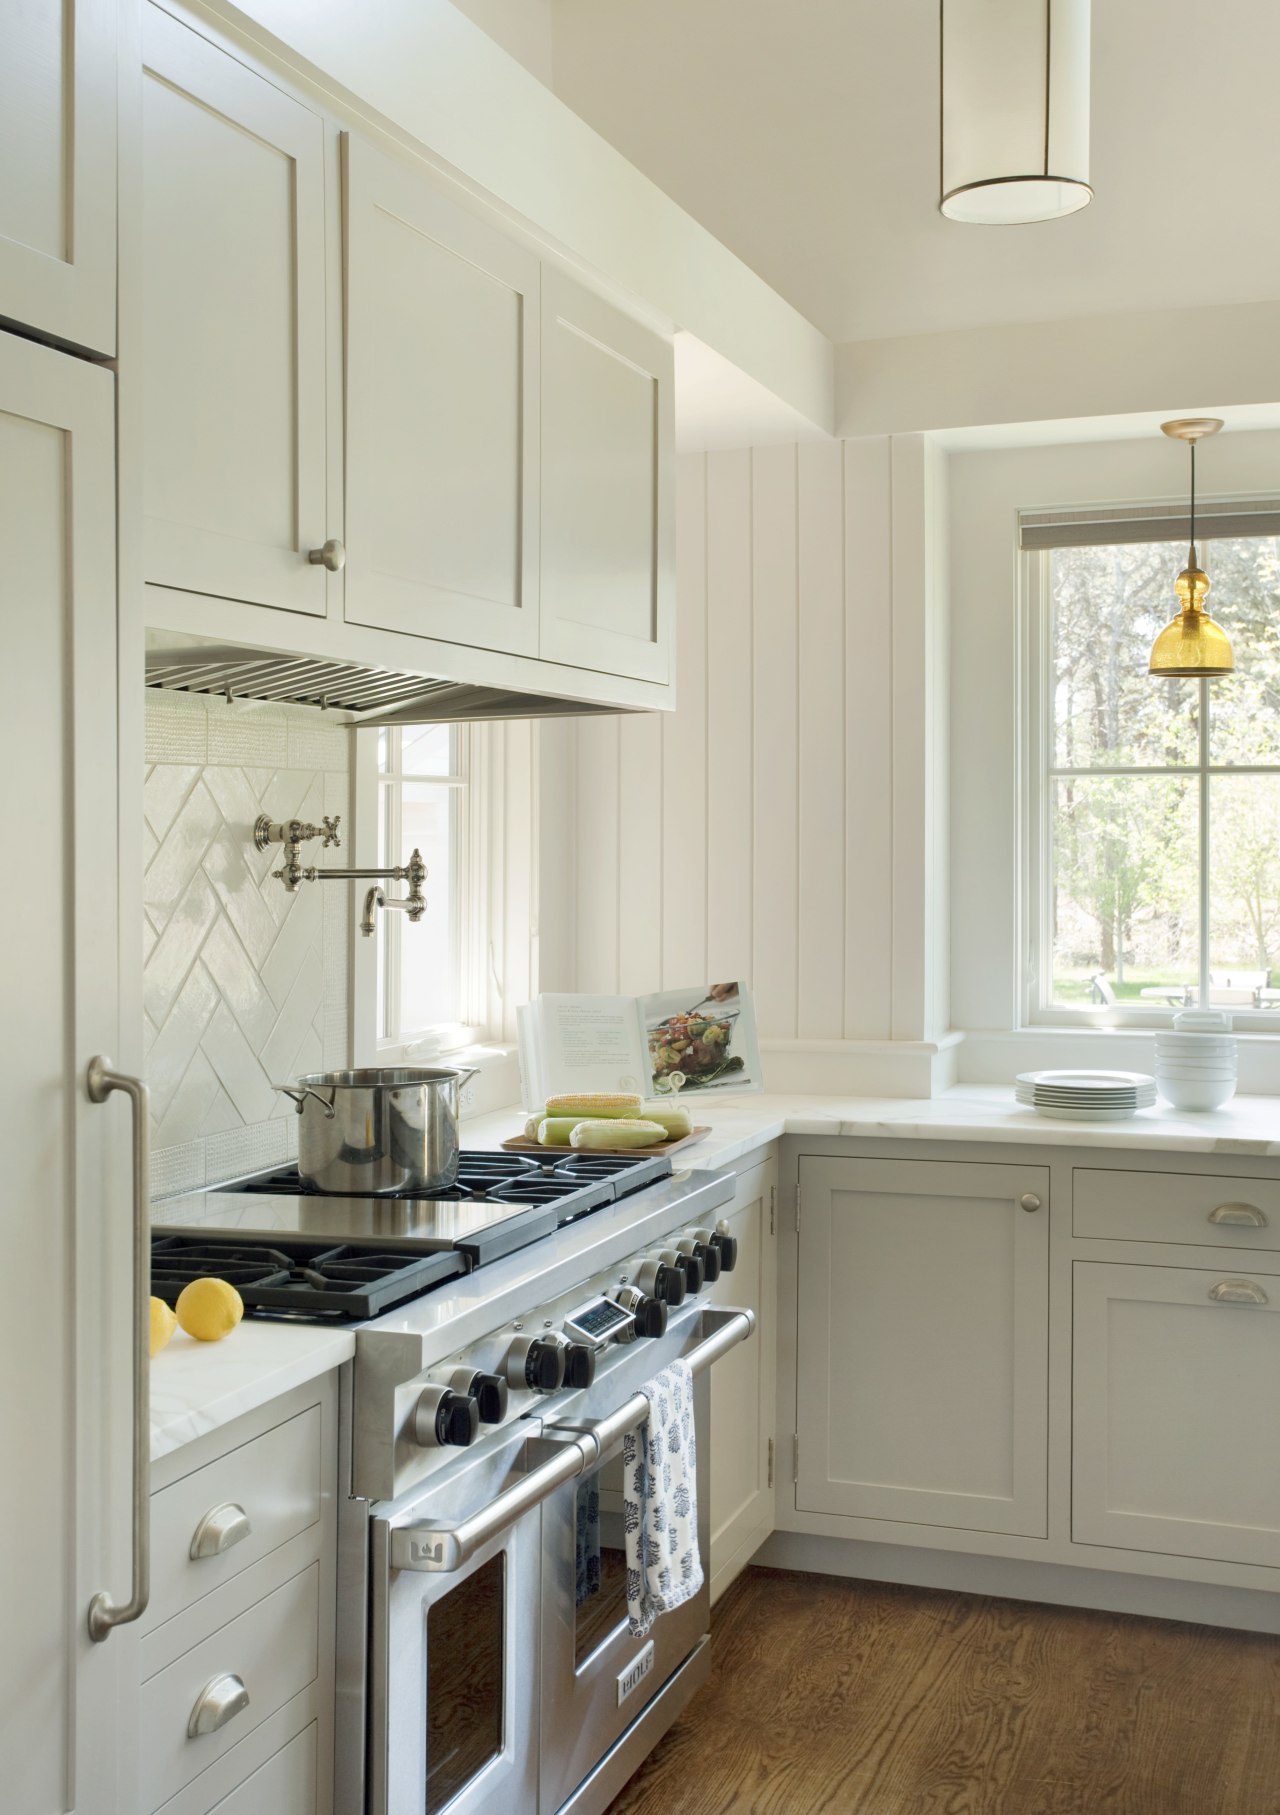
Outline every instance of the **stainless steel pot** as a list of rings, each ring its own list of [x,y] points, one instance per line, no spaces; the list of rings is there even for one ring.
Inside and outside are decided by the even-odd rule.
[[[299,1172],[304,1182],[323,1192],[351,1195],[387,1194],[412,1190],[427,1194],[451,1187],[456,1180],[459,1150],[459,1093],[475,1070],[397,1067],[342,1070],[303,1075],[293,1083],[273,1087],[294,1099],[299,1117]]]

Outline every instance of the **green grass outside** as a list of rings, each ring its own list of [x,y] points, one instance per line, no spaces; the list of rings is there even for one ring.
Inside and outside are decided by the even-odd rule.
[[[1193,976],[1177,977],[1158,969],[1135,969],[1128,966],[1123,983],[1117,983],[1113,976],[1108,978],[1117,1000],[1140,1000],[1142,990],[1158,986],[1168,988],[1172,994],[1197,981]],[[1082,969],[1055,974],[1053,980],[1053,1001],[1060,1005],[1091,1005],[1090,970]]]

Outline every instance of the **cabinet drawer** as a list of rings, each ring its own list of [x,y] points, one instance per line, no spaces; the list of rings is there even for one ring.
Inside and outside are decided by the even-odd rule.
[[[319,1564],[306,1570],[147,1681],[140,1693],[142,1807],[152,1810],[206,1768],[315,1679],[318,1668],[319,1620]],[[216,1730],[192,1736],[187,1729],[197,1704],[210,1683],[227,1673],[240,1679],[248,1693],[248,1704]]]
[[[151,1495],[152,1594],[140,1631],[149,1632],[299,1533],[318,1522],[321,1510],[321,1408],[315,1406]],[[197,1533],[203,1533],[203,1544],[197,1547]],[[207,1553],[193,1556],[193,1548]]]
[[[317,1727],[313,1724],[277,1752],[248,1779],[213,1807],[210,1815],[314,1815],[317,1799]]]
[[[1079,1238],[1158,1242],[1280,1252],[1280,1181],[1217,1176],[1076,1169],[1073,1175],[1073,1234]]]

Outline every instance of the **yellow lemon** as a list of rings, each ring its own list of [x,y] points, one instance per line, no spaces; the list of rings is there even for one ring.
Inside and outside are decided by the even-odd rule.
[[[220,1340],[230,1333],[242,1319],[244,1309],[243,1302],[235,1288],[225,1281],[214,1277],[201,1277],[190,1282],[178,1297],[176,1309],[177,1321],[188,1334],[201,1341],[211,1342]]]
[[[170,1339],[178,1321],[174,1311],[163,1299],[154,1296],[150,1297],[150,1353],[152,1358],[163,1349]]]

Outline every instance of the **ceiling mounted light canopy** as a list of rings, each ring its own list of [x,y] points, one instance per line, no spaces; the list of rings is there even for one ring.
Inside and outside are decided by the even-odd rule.
[[[941,212],[951,220],[979,224],[1017,224],[1054,219],[1082,209],[1093,196],[1089,181],[1089,109],[1090,0],[941,0]]]
[[[1164,434],[1189,444],[1191,457],[1190,515],[1190,546],[1188,562],[1174,583],[1180,602],[1179,614],[1158,634],[1151,651],[1149,673],[1159,678],[1211,678],[1231,673],[1234,668],[1233,652],[1227,635],[1204,610],[1203,604],[1211,583],[1200,567],[1195,541],[1195,458],[1197,442],[1214,435],[1224,426],[1220,418],[1175,419],[1160,425]]]

